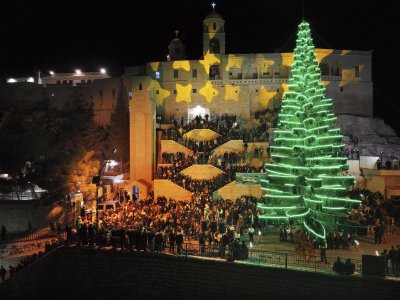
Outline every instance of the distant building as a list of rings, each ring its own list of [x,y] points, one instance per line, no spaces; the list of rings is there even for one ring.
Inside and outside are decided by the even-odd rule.
[[[110,78],[110,76],[105,72],[85,72],[78,70],[73,73],[56,73],[52,72],[51,76],[44,76],[39,79],[39,83],[43,84],[44,86],[52,84],[69,84],[73,86],[84,83],[93,83],[93,81],[98,80]]]

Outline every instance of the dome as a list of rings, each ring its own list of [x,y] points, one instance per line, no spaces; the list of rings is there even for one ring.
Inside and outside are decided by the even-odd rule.
[[[221,15],[219,14],[214,10],[212,12],[206,15],[205,20],[208,19],[216,18],[221,19],[223,19]]]
[[[170,50],[172,48],[184,48],[184,44],[183,43],[180,39],[176,38],[175,38],[170,42],[169,46]]]
[[[169,49],[169,55],[171,60],[179,60],[184,59],[186,58],[185,51],[185,46],[182,41],[178,38],[176,36],[170,43],[168,47]]]

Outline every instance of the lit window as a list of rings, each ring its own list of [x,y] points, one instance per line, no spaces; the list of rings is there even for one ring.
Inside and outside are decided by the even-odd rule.
[[[156,79],[160,79],[160,72],[158,71],[155,72],[155,77]]]

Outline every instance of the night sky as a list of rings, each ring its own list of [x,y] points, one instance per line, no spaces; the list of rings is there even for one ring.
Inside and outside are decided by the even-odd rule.
[[[121,75],[125,66],[139,65],[151,60],[164,60],[167,53],[167,47],[176,29],[182,31],[188,59],[199,59],[202,53],[202,21],[207,13],[211,12],[211,1],[207,0],[110,1],[104,4],[99,1],[54,0],[50,1],[15,1],[1,1],[0,8],[1,59],[0,74],[2,78],[33,75],[34,69],[51,70],[58,72],[71,72],[77,68],[89,71],[96,71],[101,67],[106,67],[111,75]],[[304,0],[305,18],[310,23],[316,47],[325,48],[363,50],[373,50],[374,111],[375,115],[384,119],[400,134],[400,124],[397,120],[400,113],[400,103],[396,88],[399,83],[400,57],[399,48],[395,48],[399,38],[400,20],[396,6],[397,1],[379,0],[358,1],[360,0],[312,1]],[[262,0],[258,1],[216,0],[216,10],[225,18],[226,42],[227,53],[261,53],[278,51],[293,51],[297,26],[302,18],[302,9],[301,0]]]

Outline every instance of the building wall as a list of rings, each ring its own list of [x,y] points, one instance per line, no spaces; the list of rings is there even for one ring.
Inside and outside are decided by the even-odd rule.
[[[193,60],[150,62],[146,66],[146,74],[153,80],[152,87],[153,91],[152,98],[158,106],[158,114],[163,115],[166,122],[173,118],[187,118],[188,110],[199,105],[208,109],[213,114],[232,113],[249,120],[254,112],[268,108],[272,109],[279,108],[282,96],[287,89],[287,80],[290,76],[290,69],[293,62],[293,53],[285,53],[238,54],[216,55],[207,53],[203,60]],[[330,49],[316,49],[316,57],[324,71],[322,79],[326,87],[326,94],[334,100],[334,110],[336,114],[354,115],[372,117],[373,102],[371,72],[371,52],[367,51],[336,50]],[[219,77],[213,77],[209,68],[214,65],[219,65]],[[358,72],[354,69],[358,66]]]
[[[112,112],[115,107],[121,86],[121,77],[117,77],[106,79],[92,81],[94,82],[73,85],[71,84],[56,84],[40,85],[32,83],[24,83],[0,84],[0,108],[7,110],[7,108],[15,107],[19,109],[41,109],[38,105],[41,102],[48,102],[51,109],[61,110],[65,109],[74,104],[80,104],[86,108],[93,104],[94,117],[94,121],[96,125],[106,126],[110,124],[110,117]]]
[[[146,78],[136,77],[137,81],[133,81],[132,98],[129,103],[130,115],[130,180],[141,180],[151,185],[153,178],[153,174],[156,162],[155,157],[156,150],[155,145],[156,132],[155,131],[155,112],[154,103],[150,100],[149,102],[149,85],[150,81]]]

